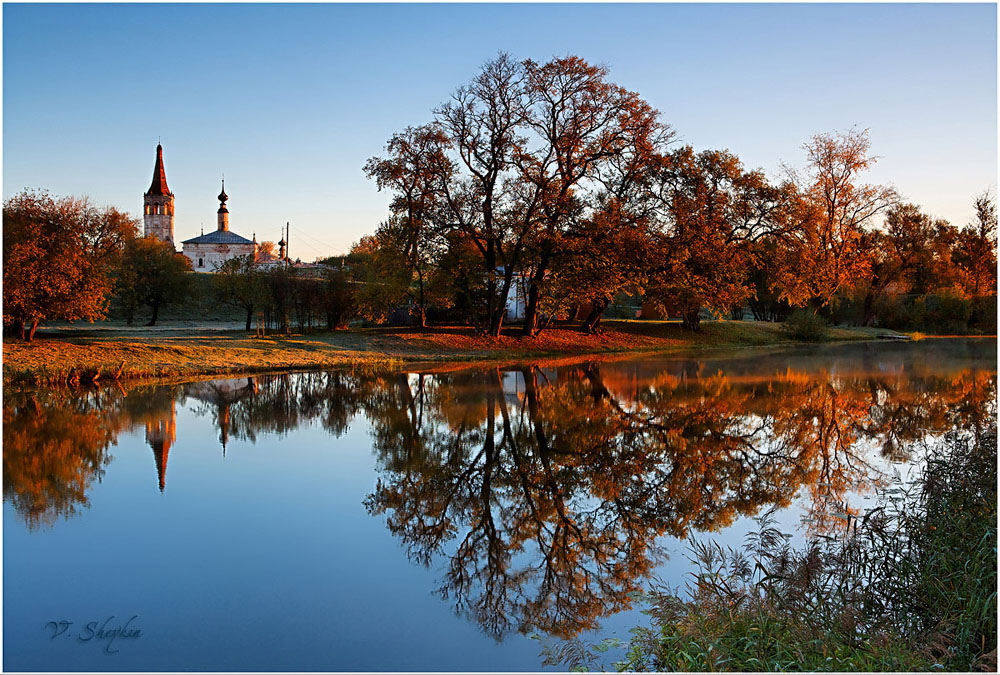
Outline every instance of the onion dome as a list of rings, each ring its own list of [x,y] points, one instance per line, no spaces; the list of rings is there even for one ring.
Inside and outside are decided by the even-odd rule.
[[[220,207],[217,213],[228,213],[225,203],[228,199],[228,195],[225,193],[224,186],[224,177],[222,180],[222,190],[218,196],[220,203]]]

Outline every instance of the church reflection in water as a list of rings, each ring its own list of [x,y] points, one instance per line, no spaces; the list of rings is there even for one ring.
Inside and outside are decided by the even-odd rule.
[[[171,446],[176,439],[176,403],[171,401],[168,415],[147,421],[145,425],[145,437],[146,441],[152,449],[156,465],[159,488],[162,493],[165,488],[165,478],[167,463]]]
[[[721,530],[738,519],[802,499],[813,531],[834,529],[851,510],[847,495],[871,490],[883,479],[886,462],[911,459],[922,441],[956,430],[978,439],[996,414],[996,370],[967,366],[924,368],[907,359],[853,359],[851,369],[839,363],[763,356],[741,359],[601,364],[369,375],[340,372],[275,375],[154,387],[77,393],[41,391],[4,395],[4,497],[32,528],[74,515],[88,505],[88,493],[110,462],[109,448],[121,433],[142,429],[153,455],[159,490],[165,490],[169,455],[191,450],[177,445],[178,406],[210,419],[218,431],[219,452],[225,454],[234,441],[255,442],[261,434],[287,434],[304,425],[318,425],[339,438],[359,416],[368,423],[379,477],[363,506],[398,538],[413,561],[443,569],[437,592],[498,640],[510,631],[536,630],[563,637],[598,627],[600,619],[628,606],[662,559],[662,538]]]

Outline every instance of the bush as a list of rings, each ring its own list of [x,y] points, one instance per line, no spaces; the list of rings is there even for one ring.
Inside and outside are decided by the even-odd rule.
[[[964,333],[968,331],[968,323],[971,316],[973,307],[971,299],[960,289],[956,287],[942,289],[935,294],[927,297],[927,311],[925,321],[925,329],[930,332],[943,333]]]
[[[818,341],[826,335],[826,321],[812,310],[802,308],[794,310],[782,325],[782,330],[792,338],[804,341]]]
[[[837,325],[862,325],[865,319],[864,314],[863,299],[853,296],[836,297],[834,302],[819,309],[816,313],[830,324]]]
[[[926,296],[921,296],[914,299],[907,307],[908,327],[915,329],[926,329],[927,307]]]
[[[875,300],[873,307],[876,325],[880,327],[898,330],[920,327],[916,325],[911,324],[910,308],[907,304],[905,295],[882,295]]]
[[[917,296],[893,295],[882,295],[875,300],[873,307],[876,326],[897,330],[919,330],[929,334],[995,334],[997,317],[996,296],[970,297],[958,287],[943,288],[935,293]]]
[[[972,315],[969,321],[969,327],[982,334],[996,334],[997,330],[997,295],[972,298]]]

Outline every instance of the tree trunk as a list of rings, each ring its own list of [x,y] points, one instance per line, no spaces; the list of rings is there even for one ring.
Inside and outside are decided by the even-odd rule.
[[[513,276],[513,269],[505,269],[503,281],[500,291],[500,295],[497,294],[496,289],[495,275],[491,284],[493,288],[492,304],[494,307],[490,320],[488,335],[492,337],[499,337],[502,326],[507,310],[507,299],[512,286]]]
[[[151,305],[153,312],[152,317],[147,326],[155,326],[158,316],[158,312],[160,304],[161,303],[157,302]]]
[[[543,320],[538,324],[537,328],[536,335],[546,329],[551,325],[554,315],[552,314],[546,314]]]
[[[487,302],[486,309],[486,333],[491,336],[499,334],[499,325],[495,326],[496,320],[497,287],[496,260],[496,256],[494,243],[491,239],[487,244],[484,260],[487,274],[487,281],[486,298]]]
[[[424,286],[424,278],[423,271],[419,269],[418,274],[419,302],[418,327],[422,330],[427,327],[426,312],[426,300]]]
[[[875,295],[872,288],[869,288],[865,295],[863,306],[863,310],[862,325],[866,326],[870,326],[874,325],[874,305]]]
[[[543,282],[552,254],[551,244],[545,244],[542,249],[538,264],[532,277],[528,293],[528,300],[525,311],[524,332],[525,335],[538,334],[533,331],[537,322],[538,300],[540,293],[540,288]]]
[[[597,301],[592,301],[592,305],[591,310],[581,326],[581,329],[584,333],[591,334],[595,333],[603,315],[604,311],[610,303],[605,299]]]
[[[506,312],[506,308],[505,305],[496,310],[493,318],[490,323],[490,327],[488,332],[489,336],[496,338],[499,337]]]
[[[33,319],[28,333],[27,340],[28,342],[32,341],[38,324],[38,319]]]
[[[252,326],[253,306],[247,308],[245,327],[245,331],[250,331]]]
[[[682,325],[685,330],[696,332],[700,330],[700,307],[689,308],[683,313]]]
[[[522,334],[526,336],[532,336],[536,334],[534,330],[536,322],[538,298],[539,292],[534,277],[529,287],[528,294],[528,300],[526,306]]]

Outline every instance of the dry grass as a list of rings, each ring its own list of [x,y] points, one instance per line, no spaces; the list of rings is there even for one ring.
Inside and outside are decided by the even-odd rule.
[[[531,358],[684,350],[712,347],[739,347],[786,343],[790,340],[777,325],[751,322],[706,322],[699,333],[684,332],[676,322],[609,321],[599,335],[586,335],[573,328],[555,327],[534,338],[521,337],[517,328],[508,329],[497,339],[476,335],[468,327],[438,327],[424,331],[407,328],[381,328],[259,338],[247,335],[243,330],[221,330],[216,326],[162,326],[155,329],[103,325],[91,328],[41,330],[33,343],[5,340],[3,351],[4,383],[38,385],[90,383],[119,379],[160,379],[173,376],[194,376],[349,366],[390,367],[401,361],[446,361],[512,363]],[[860,329],[830,330],[830,340],[855,340],[876,337],[875,331]]]

